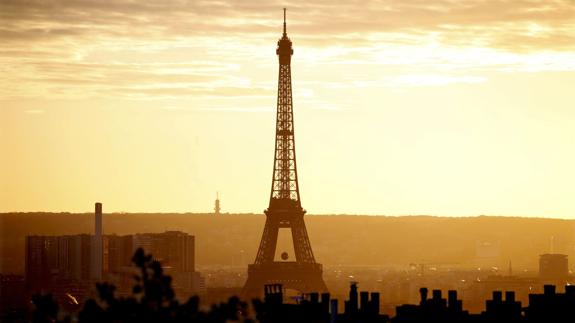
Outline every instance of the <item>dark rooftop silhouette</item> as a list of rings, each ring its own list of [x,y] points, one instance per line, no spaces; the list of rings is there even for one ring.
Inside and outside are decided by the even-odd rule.
[[[285,302],[284,287],[278,283],[264,286],[264,300],[253,299],[253,310],[246,302],[232,296],[227,302],[212,305],[208,311],[200,310],[198,295],[180,304],[171,285],[171,277],[164,274],[160,263],[139,249],[135,254],[132,260],[138,270],[131,296],[118,298],[115,294],[115,286],[108,283],[98,283],[97,287],[99,300],[88,299],[76,316],[79,323],[114,322],[225,322],[231,321],[244,322],[281,323],[285,322],[366,323],[404,322],[419,323],[445,322],[450,323],[502,323],[527,322],[531,323],[568,322],[575,320],[575,286],[565,286],[565,293],[557,293],[554,285],[545,285],[543,294],[530,294],[528,306],[522,307],[521,302],[516,301],[514,291],[494,291],[492,299],[485,301],[485,310],[478,314],[471,314],[466,311],[456,291],[448,291],[446,299],[440,290],[433,290],[430,298],[428,288],[420,288],[420,304],[406,304],[397,307],[395,316],[391,318],[386,315],[381,315],[379,309],[379,293],[359,291],[356,283],[351,284],[348,299],[345,303],[344,310],[340,314],[337,299],[330,299],[330,293],[304,293],[294,302]],[[63,320],[59,312],[59,306],[49,294],[32,296],[33,309],[31,320],[36,323],[55,322],[69,322],[72,317],[66,316]]]

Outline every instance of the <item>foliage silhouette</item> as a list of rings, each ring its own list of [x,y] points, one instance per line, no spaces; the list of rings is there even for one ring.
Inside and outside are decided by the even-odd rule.
[[[46,323],[57,322],[57,318],[59,309],[58,305],[53,299],[51,294],[47,294],[45,295],[34,295],[32,298],[32,302],[35,308],[32,314],[32,321],[35,323]],[[69,321],[69,319],[66,319],[65,322]]]
[[[135,283],[132,290],[132,295],[128,297],[117,297],[115,293],[116,287],[108,283],[100,283],[96,284],[99,300],[88,299],[78,316],[78,323],[100,323],[104,322],[131,323],[150,323],[161,322],[172,323],[188,322],[211,323],[239,322],[246,323],[253,322],[248,317],[248,305],[235,297],[230,298],[227,303],[213,304],[209,311],[202,311],[199,306],[199,298],[194,296],[184,303],[179,303],[171,285],[172,281],[170,276],[164,274],[160,263],[154,260],[140,248],[134,254],[132,261],[138,269],[138,274],[134,275]],[[68,322],[72,319],[68,317],[58,321],[58,306],[50,294],[46,295],[34,295],[33,300],[34,308],[32,319],[33,323]]]

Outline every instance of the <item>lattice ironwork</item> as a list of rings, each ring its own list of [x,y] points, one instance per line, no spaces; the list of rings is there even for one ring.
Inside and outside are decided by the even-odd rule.
[[[284,8],[284,26],[282,38],[278,42],[276,53],[279,59],[279,66],[274,164],[269,206],[265,212],[266,216],[266,221],[255,263],[248,268],[248,279],[244,288],[244,293],[250,290],[263,290],[263,285],[270,283],[281,283],[288,288],[292,288],[302,291],[323,291],[327,290],[322,277],[322,267],[315,260],[304,221],[305,210],[301,207],[297,171],[294,129],[291,72],[292,41],[287,37]],[[295,261],[275,261],[278,233],[280,228],[287,228],[291,229],[295,255]]]
[[[292,200],[298,206],[300,206],[300,202],[297,172],[295,146],[292,96],[291,77],[291,67],[288,59],[288,64],[280,64],[279,69],[277,107],[274,164],[272,184],[270,199],[270,206],[278,200]],[[291,49],[291,42],[284,36],[278,45],[283,46],[282,42],[289,43],[289,49]],[[283,48],[279,46],[278,51],[286,52]]]

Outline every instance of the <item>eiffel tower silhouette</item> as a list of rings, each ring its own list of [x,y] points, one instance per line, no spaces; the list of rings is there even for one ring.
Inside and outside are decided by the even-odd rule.
[[[291,79],[291,57],[293,53],[292,44],[286,33],[286,9],[284,8],[283,36],[278,42],[276,53],[279,58],[279,70],[274,163],[272,184],[269,205],[266,211],[266,222],[258,251],[254,264],[248,265],[248,277],[243,290],[243,295],[262,295],[265,284],[282,284],[285,288],[292,289],[302,292],[322,292],[328,291],[322,277],[322,264],[316,263],[313,253],[303,217],[306,212],[301,206],[298,179],[297,175]],[[290,228],[296,261],[287,261],[287,252],[281,256],[284,261],[274,261],[278,237],[279,228]]]

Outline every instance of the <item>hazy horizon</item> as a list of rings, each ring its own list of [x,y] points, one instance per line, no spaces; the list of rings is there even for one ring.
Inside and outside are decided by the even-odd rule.
[[[363,4],[298,1],[288,3],[287,32],[293,43],[292,72],[295,131],[302,207],[314,213],[467,215],[492,214],[519,216],[575,218],[575,112],[573,108],[575,76],[575,4],[571,1],[468,1],[464,2],[442,1],[367,1]],[[282,31],[282,2],[214,2],[81,0],[72,2],[0,1],[0,60],[5,70],[0,76],[0,160],[0,211],[89,211],[95,201],[103,201],[106,211],[210,211],[217,191],[221,194],[223,210],[258,212],[268,207],[272,171],[278,64],[275,48]]]
[[[412,216],[398,217],[306,215],[306,225],[318,262],[327,265],[407,265],[413,262],[447,263],[473,266],[476,260],[485,265],[505,268],[510,258],[518,269],[524,265],[535,269],[539,254],[549,252],[550,237],[554,237],[554,252],[565,253],[571,258],[575,255],[575,224],[574,220],[538,218],[482,217],[438,217]],[[103,218],[103,235],[123,235],[141,233],[158,233],[168,231],[180,231],[196,236],[197,265],[231,265],[240,252],[244,254],[244,262],[240,266],[245,266],[255,258],[266,217],[262,215],[215,216],[211,214],[191,215],[177,214],[104,214]],[[82,214],[12,215],[0,214],[0,220],[3,225],[3,234],[0,238],[0,249],[4,262],[0,266],[0,272],[21,272],[24,264],[25,237],[33,235],[56,236],[94,233],[94,215],[89,213]],[[483,258],[478,242],[494,243],[499,245],[497,256]],[[282,231],[278,238],[278,249],[291,251],[293,247]]]
[[[478,218],[482,217],[497,218],[515,218],[559,220],[575,221],[575,218],[565,218],[548,216],[526,215],[508,215],[498,214],[452,215],[430,214],[371,214],[349,213],[313,213],[307,212],[305,216],[329,216],[374,217],[388,217],[392,218],[413,217],[448,218]],[[223,210],[219,215],[214,215],[213,212],[205,211],[192,212],[148,211],[105,211],[104,214],[117,215],[160,215],[164,214],[169,215],[207,215],[219,217],[224,216],[244,215],[265,216],[264,212],[236,212]],[[95,212],[89,210],[81,211],[45,211],[38,210],[34,211],[1,211],[0,215],[21,214],[81,214],[92,214]]]

